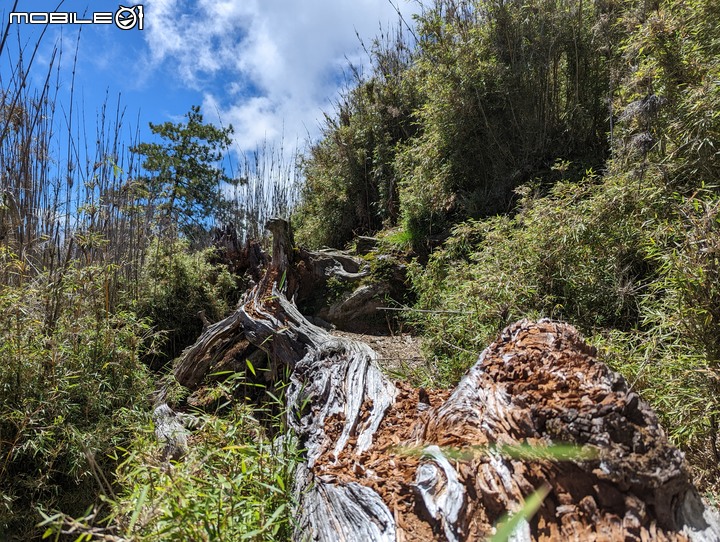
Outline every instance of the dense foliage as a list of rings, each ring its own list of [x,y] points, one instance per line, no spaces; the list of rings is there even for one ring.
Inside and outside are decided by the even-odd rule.
[[[549,317],[573,322],[660,414],[670,434],[688,453],[700,480],[717,489],[717,425],[720,414],[720,48],[717,2],[665,0],[655,2],[438,0],[425,5],[414,26],[382,35],[369,47],[370,72],[358,71],[300,166],[305,180],[295,219],[298,239],[311,245],[345,245],[357,234],[381,232],[382,244],[412,249],[417,257],[409,272],[417,303],[412,322],[422,330],[435,371],[413,375],[428,385],[452,385],[502,327],[521,317]],[[192,251],[189,239],[203,239],[214,217],[229,216],[251,236],[269,212],[286,212],[295,195],[286,182],[295,172],[272,155],[266,164],[258,155],[235,186],[235,209],[220,197],[227,178],[217,164],[231,131],[206,125],[195,107],[184,122],[153,125],[159,142],[119,144],[121,113],[115,126],[100,112],[96,148],[84,144],[87,156],[59,159],[42,150],[57,148],[55,108],[50,96],[52,67],[36,96],[24,81],[30,65],[19,65],[0,100],[0,323],[0,539],[28,540],[61,530],[145,540],[284,539],[292,528],[288,512],[294,446],[274,437],[284,431],[281,420],[228,404],[246,385],[239,376],[206,391],[217,409],[197,413],[193,447],[183,464],[159,465],[149,426],[153,370],[164,366],[203,331],[200,313],[213,322],[233,308],[242,285],[207,251]],[[70,107],[66,129],[71,140],[74,111]],[[146,158],[143,173],[137,154],[122,150],[132,147]],[[168,399],[183,405],[188,399],[178,392]],[[256,387],[252,397],[271,394]]]
[[[612,3],[569,2],[507,2],[438,0],[417,18],[416,47],[409,53],[407,45],[397,39],[378,42],[371,52],[372,71],[344,95],[335,117],[327,117],[324,135],[305,160],[306,190],[297,217],[301,238],[315,244],[342,245],[356,233],[368,233],[401,222],[421,251],[431,236],[443,233],[451,224],[464,218],[486,216],[510,210],[514,188],[539,175],[549,181],[559,179],[551,167],[564,162],[577,174],[602,163],[608,152],[609,102],[612,95],[611,61],[619,54],[614,21],[620,8]]]
[[[222,400],[223,411],[210,414],[200,412],[187,416],[193,420],[185,422],[193,428],[193,445],[182,461],[171,465],[158,460],[156,440],[149,417],[134,426],[132,443],[123,455],[116,471],[117,493],[103,497],[107,507],[102,517],[97,509],[73,517],[62,513],[44,514],[47,535],[54,539],[71,529],[97,538],[150,541],[201,540],[248,540],[265,541],[289,539],[292,532],[292,477],[297,453],[293,439],[267,434],[266,426],[257,421],[251,408],[237,403],[229,407],[233,387],[223,383],[208,391]],[[274,429],[283,430],[277,419]]]
[[[40,540],[44,533],[62,541],[122,536],[139,540],[216,539],[250,534],[255,539],[283,538],[288,531],[289,477],[292,461],[291,443],[273,445],[273,434],[283,429],[266,415],[261,426],[244,408],[197,413],[196,457],[176,471],[161,470],[157,460],[159,449],[148,430],[155,394],[165,374],[159,371],[202,332],[203,321],[221,319],[236,305],[240,285],[211,250],[195,251],[198,241],[207,242],[214,221],[229,213],[246,221],[264,216],[257,211],[270,202],[272,211],[287,209],[286,171],[254,169],[245,176],[255,188],[271,177],[275,191],[256,190],[251,199],[229,201],[222,197],[227,178],[218,161],[228,144],[230,131],[204,123],[197,107],[191,109],[186,122],[152,125],[159,140],[145,143],[123,141],[123,112],[119,105],[114,116],[101,107],[92,141],[77,140],[86,131],[85,113],[74,104],[59,104],[57,91],[62,85],[57,48],[49,59],[45,78],[30,75],[36,55],[19,40],[8,39],[9,25],[0,41],[0,59],[18,59],[11,67],[0,69],[0,168],[3,172],[0,187],[0,540]],[[178,509],[179,491],[193,493],[193,509]],[[176,408],[187,399],[178,393],[170,399]],[[218,399],[231,397],[232,390],[218,392]],[[143,171],[136,151],[144,156],[147,169]],[[213,525],[202,523],[211,509]],[[217,484],[219,473],[226,475],[226,484]],[[70,149],[65,157],[56,150]],[[38,89],[31,82],[45,81]]]
[[[462,218],[492,215],[509,210],[514,188],[538,175],[552,179],[550,168],[558,161],[569,161],[578,172],[601,163],[606,151],[606,133],[608,129],[609,61],[612,56],[606,20],[614,16],[615,7],[601,3],[579,2],[524,2],[438,2],[419,19],[419,51],[409,76],[415,80],[423,100],[416,114],[420,134],[404,143],[398,162],[402,180],[401,205],[405,228],[421,243],[424,237],[442,232],[450,223]]]
[[[218,321],[230,313],[239,298],[238,277],[233,276],[223,264],[212,263],[215,251],[211,248],[200,251],[191,251],[188,240],[167,241],[155,239],[148,248],[145,264],[139,274],[139,284],[137,294],[128,302],[134,312],[152,322],[163,334],[162,345],[150,356],[146,356],[146,360],[153,368],[159,368],[176,358],[184,348],[193,343],[203,330],[202,313],[209,322]]]
[[[49,282],[47,276],[22,277],[22,260],[0,248],[0,272],[16,274],[19,285],[0,288],[0,457],[0,537],[4,540],[31,540],[40,517],[35,507],[46,510],[61,508],[72,514],[81,514],[93,503],[98,492],[111,491],[109,480],[113,463],[108,457],[127,440],[128,427],[138,421],[134,405],[143,404],[150,389],[147,371],[140,359],[153,342],[149,323],[126,311],[109,312],[105,294],[112,268],[69,264],[58,282]]]
[[[417,105],[417,89],[406,81],[406,73],[409,68],[410,50],[404,42],[402,33],[398,31],[388,36],[381,36],[375,41],[369,54],[372,62],[372,76],[366,79],[355,70],[355,86],[339,100],[335,117],[327,116],[321,140],[312,147],[302,163],[305,181],[300,206],[296,213],[296,220],[299,225],[299,241],[307,244],[339,246],[351,240],[354,235],[377,231],[385,225],[396,223],[400,212],[398,176],[395,162],[398,144],[416,132],[411,113]]]
[[[453,384],[503,326],[521,317],[552,317],[576,324],[601,351],[657,409],[675,441],[687,450],[701,478],[717,485],[717,421],[720,414],[720,266],[720,163],[717,144],[720,139],[719,11],[715,3],[666,1],[654,2],[494,2],[482,0],[438,0],[417,18],[417,45],[392,86],[405,89],[413,130],[393,139],[392,166],[382,170],[399,190],[392,215],[379,197],[374,199],[385,227],[399,225],[419,257],[411,272],[420,312],[411,312],[413,321],[422,328],[437,371],[415,376],[429,383]],[[389,85],[376,70],[345,95],[350,115],[329,121],[326,134],[306,163],[307,185],[315,194],[303,201],[297,223],[305,239],[318,244],[343,244],[352,231],[376,231],[381,227],[369,223],[347,227],[333,216],[320,214],[324,198],[353,201],[349,187],[361,185],[356,173],[325,167],[343,162],[332,144],[344,133],[339,121],[359,132],[382,129],[382,124],[359,113],[363,87]],[[387,154],[384,143],[368,149],[368,140],[343,140],[342,156],[362,156],[367,170],[376,164],[368,158]],[[321,215],[330,221],[320,230],[314,225]]]

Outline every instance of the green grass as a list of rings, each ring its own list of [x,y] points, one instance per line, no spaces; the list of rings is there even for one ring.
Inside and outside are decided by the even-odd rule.
[[[265,541],[289,539],[293,528],[291,510],[293,502],[292,489],[294,469],[298,457],[293,439],[283,435],[279,418],[271,428],[259,422],[251,408],[238,403],[225,402],[216,414],[193,412],[193,429],[189,438],[189,451],[180,461],[167,463],[160,461],[160,450],[148,415],[143,425],[137,427],[127,448],[119,451],[119,465],[115,475],[116,496],[104,497],[102,507],[91,510],[83,517],[71,517],[62,514],[46,517],[47,536],[56,539],[74,527],[78,533],[120,536],[124,539],[146,542],[186,540],[201,541],[240,540]],[[228,384],[218,384],[217,395],[229,397],[232,391]]]
[[[141,362],[141,356],[152,344],[154,335],[148,323],[129,312],[108,313],[105,284],[113,269],[99,266],[77,267],[71,263],[59,277],[16,275],[17,286],[0,286],[0,538],[6,540],[30,540],[39,535],[36,525],[41,518],[37,510],[59,510],[79,515],[102,494],[112,491],[107,481],[115,463],[109,456],[115,448],[127,442],[128,428],[138,417],[131,408],[143,403],[150,389],[147,371]],[[4,273],[19,272],[22,262],[7,251],[2,251],[0,262]]]

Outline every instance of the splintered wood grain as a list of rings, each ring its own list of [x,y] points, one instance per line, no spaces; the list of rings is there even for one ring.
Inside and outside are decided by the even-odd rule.
[[[413,487],[416,472],[420,462],[421,441],[412,438],[416,426],[426,424],[431,404],[441,405],[451,393],[447,390],[418,390],[405,383],[396,383],[398,393],[394,404],[388,411],[374,437],[372,448],[359,454],[354,453],[355,440],[351,439],[336,460],[329,449],[318,459],[313,470],[314,474],[326,480],[333,479],[342,484],[354,482],[363,484],[377,492],[394,515],[399,538],[406,540],[440,540],[433,531],[432,524],[416,512],[416,497]],[[325,430],[331,441],[338,436],[340,429],[335,423],[335,419],[326,421]],[[363,404],[361,417],[366,414],[371,406],[369,402]]]
[[[446,540],[449,536],[429,514],[420,500],[416,478],[420,465],[430,460],[421,452],[436,444],[451,462],[464,488],[463,514],[453,527],[459,540],[477,540],[488,536],[503,513],[521,508],[524,498],[545,483],[552,489],[529,526],[530,540],[687,540],[675,510],[692,488],[681,453],[670,445],[654,414],[621,377],[596,360],[594,351],[585,344],[572,326],[549,321],[534,323],[523,321],[508,328],[481,356],[454,391],[417,390],[405,384],[397,384],[398,396],[379,427],[370,449],[357,454],[352,436],[337,458],[327,449],[312,467],[315,476],[340,484],[359,483],[375,490],[395,516],[399,540]],[[500,446],[530,445],[536,448],[560,443],[591,447],[597,454],[591,459],[561,461],[502,453]],[[325,432],[331,441],[340,429],[335,419],[326,421]]]

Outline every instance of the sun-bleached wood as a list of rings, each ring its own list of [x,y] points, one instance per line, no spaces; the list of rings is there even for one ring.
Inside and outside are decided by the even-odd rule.
[[[536,515],[516,528],[513,540],[667,540],[720,541],[720,523],[716,511],[704,503],[691,481],[682,453],[670,445],[654,413],[620,376],[604,365],[571,325],[547,320],[518,322],[508,327],[481,355],[446,401],[431,405],[428,392],[390,381],[380,370],[375,352],[366,344],[335,336],[305,319],[293,302],[296,252],[288,224],[276,219],[268,224],[274,235],[273,261],[258,284],[245,296],[236,314],[207,328],[196,345],[188,349],[174,375],[183,385],[197,386],[211,365],[238,340],[266,351],[275,375],[282,366],[290,371],[287,418],[306,458],[296,471],[295,490],[297,501],[295,539],[304,541],[479,540],[493,534],[493,526],[504,513],[520,510],[526,497],[545,484],[550,491]],[[589,453],[558,460],[549,445],[570,444]]]

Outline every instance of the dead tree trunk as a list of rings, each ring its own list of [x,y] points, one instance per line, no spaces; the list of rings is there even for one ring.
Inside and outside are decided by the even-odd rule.
[[[298,311],[287,289],[298,278],[288,224],[274,220],[270,225],[275,237],[272,264],[235,314],[207,329],[196,345],[186,351],[175,371],[178,381],[192,387],[233,344],[252,345],[265,351],[276,368],[284,365],[292,370],[288,398],[288,420],[307,455],[296,473],[297,516],[296,539],[330,541],[479,540],[493,534],[493,526],[506,511],[518,511],[527,495],[544,484],[550,491],[536,515],[515,530],[512,540],[677,540],[720,541],[720,522],[715,511],[704,504],[691,482],[681,453],[670,445],[653,412],[628,386],[624,379],[600,363],[572,326],[550,321],[521,321],[509,327],[484,352],[452,393],[430,392],[391,382],[379,371],[375,353],[365,344],[338,338],[307,321]],[[587,452],[562,461],[543,452],[550,444],[574,444]]]

